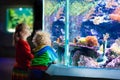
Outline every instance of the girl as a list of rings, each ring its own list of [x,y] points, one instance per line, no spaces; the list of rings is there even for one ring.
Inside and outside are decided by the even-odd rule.
[[[30,76],[29,74],[30,80],[50,80],[49,74],[48,76],[45,72],[50,64],[52,63],[56,63],[57,57],[56,53],[55,53],[51,47],[51,43],[50,36],[47,32],[39,31],[37,31],[34,37],[33,36],[33,41],[32,41],[36,47],[33,51],[34,51],[34,59],[32,59],[32,61],[30,71]]]
[[[16,26],[15,32],[13,36],[13,40],[16,51],[16,55],[15,56],[16,62],[13,68],[12,76],[12,80],[28,80],[28,74],[27,76],[28,69],[30,66],[30,62],[32,58],[33,60],[33,55],[31,54],[31,50],[29,45],[27,41],[27,38],[31,35],[29,29],[27,25],[23,23],[19,24]]]

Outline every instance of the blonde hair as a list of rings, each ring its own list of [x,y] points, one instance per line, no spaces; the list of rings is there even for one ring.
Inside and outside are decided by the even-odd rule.
[[[24,23],[19,23],[21,24],[17,24],[15,30],[14,34],[13,35],[13,45],[15,45],[19,39],[21,37],[20,32],[28,26]]]
[[[33,36],[34,43],[38,46],[47,45],[51,46],[51,42],[50,35],[48,32],[42,31],[37,31],[35,34],[34,38]]]

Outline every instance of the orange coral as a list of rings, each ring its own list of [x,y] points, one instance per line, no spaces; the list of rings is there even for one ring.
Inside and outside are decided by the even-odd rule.
[[[116,9],[113,13],[109,15],[112,20],[115,20],[120,22],[120,7],[116,8]]]
[[[120,15],[118,14],[111,14],[109,15],[112,20],[115,20],[120,22]]]
[[[98,41],[96,37],[94,36],[87,36],[86,38],[87,46],[91,47],[98,46]]]

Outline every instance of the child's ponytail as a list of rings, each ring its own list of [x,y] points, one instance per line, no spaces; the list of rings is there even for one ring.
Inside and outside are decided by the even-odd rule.
[[[17,25],[15,29],[15,31],[13,35],[13,45],[15,45],[21,36],[20,33],[23,29],[23,28],[27,26],[26,25],[25,23],[21,23]]]

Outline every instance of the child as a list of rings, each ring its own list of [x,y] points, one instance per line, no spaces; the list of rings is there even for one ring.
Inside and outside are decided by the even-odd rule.
[[[31,55],[31,50],[29,45],[27,41],[27,39],[30,35],[30,32],[27,25],[23,23],[19,24],[16,26],[15,32],[13,36],[13,40],[16,51],[16,56],[15,54],[16,60],[16,62],[13,68],[12,76],[12,80],[28,80],[27,72],[29,67],[30,67],[30,62],[33,57],[32,53]]]
[[[51,47],[51,41],[49,33],[42,31],[37,31],[34,37],[33,36],[33,41],[32,41],[36,47],[33,51],[34,51],[34,59],[32,59],[32,61],[30,71],[30,76],[29,74],[30,80],[46,80],[45,77],[45,72],[50,64],[55,63],[57,62],[55,62],[57,58],[57,55],[56,54]],[[50,78],[48,79],[50,80]]]

